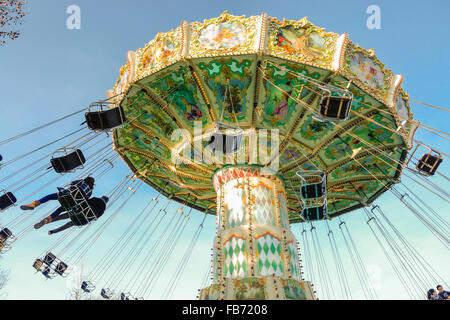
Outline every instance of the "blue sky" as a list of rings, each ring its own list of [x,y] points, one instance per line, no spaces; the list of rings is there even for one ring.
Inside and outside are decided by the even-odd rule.
[[[446,1],[383,1],[371,0],[321,1],[285,0],[271,1],[149,1],[137,0],[129,1],[31,0],[28,6],[21,37],[0,48],[0,107],[1,113],[0,140],[17,134],[87,106],[93,101],[104,98],[104,93],[114,85],[120,68],[126,61],[126,51],[141,48],[158,33],[177,27],[184,20],[190,22],[218,16],[225,10],[234,15],[257,15],[263,12],[279,18],[298,19],[307,16],[314,24],[337,33],[348,33],[351,40],[365,48],[374,48],[378,58],[396,73],[404,76],[403,88],[415,99],[441,106],[448,107],[448,91],[450,87],[448,54],[450,47],[448,39],[450,2]],[[21,239],[0,261],[2,267],[11,270],[11,278],[6,290],[8,299],[64,299],[67,292],[67,284],[64,279],[43,280],[41,275],[34,274],[31,264],[40,253],[55,242],[56,238],[47,237],[46,231],[38,230]],[[385,194],[377,201],[404,235],[448,281],[450,273],[448,252],[419,222],[412,214],[391,195]],[[360,212],[352,212],[345,217],[365,263],[377,266],[381,272],[381,288],[377,294],[383,298],[395,299],[408,298],[371,235]],[[192,258],[173,297],[189,299],[194,298],[207,268],[214,230],[214,216],[207,219]],[[89,270],[123,231],[124,226],[143,208],[147,200],[156,194],[147,186],[142,186],[136,196],[117,217],[82,261],[83,270]],[[0,153],[10,159],[78,128],[83,119],[79,116],[8,145],[0,146]],[[201,220],[201,213],[193,214],[186,231],[167,266],[160,274],[159,286],[169,279]],[[413,103],[412,108],[415,118],[428,125],[445,130],[448,123],[448,114]],[[124,164],[119,163],[113,172],[97,183],[97,193],[106,192],[129,171]],[[415,190],[443,216],[448,216],[449,208],[442,201],[404,178],[405,182]],[[381,30],[369,30],[366,26],[366,7],[375,3],[381,7]],[[81,30],[66,29],[66,8],[73,3],[81,7]],[[449,154],[448,142],[420,129],[416,137]],[[0,214],[0,223],[5,226],[22,212],[15,208]],[[54,191],[55,185],[44,185],[57,175],[53,173],[40,180],[41,194]],[[0,170],[0,178],[32,161],[33,157]],[[354,297],[363,297],[354,275],[350,281]],[[18,198],[24,197],[37,187],[17,191]],[[437,178],[431,178],[445,189],[449,181]],[[448,172],[449,164],[444,162],[441,171]],[[299,236],[299,226],[295,225],[292,230]],[[331,252],[325,251],[331,267]],[[38,218],[32,217],[26,221],[30,224]],[[61,179],[70,181],[70,175]],[[49,205],[42,210],[51,210]],[[51,148],[40,154],[51,152]],[[156,294],[151,298],[161,298]]]

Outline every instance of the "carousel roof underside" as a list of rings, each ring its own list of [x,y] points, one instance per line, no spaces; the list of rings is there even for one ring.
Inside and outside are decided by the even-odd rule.
[[[379,61],[372,50],[366,50],[353,44],[345,34],[339,35],[314,26],[304,18],[299,21],[282,21],[268,16],[238,17],[224,13],[218,18],[192,23],[183,22],[180,27],[165,33],[160,33],[142,49],[128,53],[128,63],[120,70],[120,76],[113,90],[108,93],[110,97],[125,92],[117,98],[130,123],[114,132],[115,148],[137,176],[163,194],[197,209],[215,214],[216,195],[212,182],[213,173],[227,163],[240,163],[272,166],[274,158],[253,160],[249,158],[250,151],[255,148],[248,138],[253,129],[258,133],[263,129],[279,129],[279,165],[277,174],[285,183],[291,222],[301,222],[298,212],[301,207],[297,196],[301,187],[296,171],[321,169],[327,173],[327,192],[328,210],[331,217],[351,211],[372,201],[398,180],[406,153],[410,147],[414,129],[406,119],[412,120],[407,94],[401,88],[402,77],[394,74]],[[317,86],[304,78],[338,87],[348,86],[354,97],[349,119],[339,122],[320,122],[313,118],[318,101]],[[203,153],[204,162],[194,161],[195,155],[201,154],[210,134],[214,131],[214,122],[221,120],[223,110],[223,122],[235,125],[234,113],[244,134],[241,156],[217,158],[211,154]],[[256,143],[257,150],[271,154],[270,132],[265,143]],[[194,142],[194,122],[202,125],[202,141]],[[175,159],[185,163],[174,164]],[[380,152],[389,153],[389,158]]]

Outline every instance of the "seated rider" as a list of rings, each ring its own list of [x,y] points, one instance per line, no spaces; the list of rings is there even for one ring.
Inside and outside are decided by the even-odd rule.
[[[429,289],[427,293],[427,299],[430,300],[441,300],[441,299],[438,293],[435,289],[431,288],[433,289]]]
[[[61,213],[67,210],[62,207],[59,208],[49,216],[34,225],[34,228],[37,229],[41,228],[45,224],[69,218],[71,221],[56,229],[48,231],[49,235],[63,231],[73,226],[82,226],[88,224],[90,221],[98,219],[104,212],[106,208],[106,205],[109,200],[108,196],[103,196],[100,198],[94,197],[89,199],[83,203],[79,203],[73,210],[70,216],[68,212],[61,215]]]
[[[85,198],[90,198],[94,187],[95,180],[91,176],[81,180],[75,180],[71,182],[68,188],[62,188],[58,187],[58,193],[50,194],[38,200],[36,200],[31,203],[26,205],[22,205],[20,208],[23,210],[33,210],[40,205],[51,200],[57,200],[59,196],[65,192],[73,190],[76,188],[81,191]]]
[[[444,290],[442,285],[438,285],[437,287],[438,293],[441,299],[444,300],[450,300],[450,292]]]

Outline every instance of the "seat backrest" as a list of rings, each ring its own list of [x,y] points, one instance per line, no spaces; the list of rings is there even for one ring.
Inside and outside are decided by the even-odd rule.
[[[443,159],[440,157],[436,155],[430,154],[424,154],[418,162],[417,167],[418,170],[429,175],[434,175],[436,172]]]
[[[3,228],[0,232],[0,238],[2,241],[7,239],[12,236],[12,232],[7,228]]]
[[[4,210],[15,204],[17,201],[16,197],[10,192],[8,192],[0,196],[0,210]]]
[[[43,260],[43,262],[49,266],[56,260],[56,256],[51,253],[50,251],[49,253],[47,253]]]
[[[63,156],[59,157],[52,158],[50,161],[52,166],[57,173],[63,173],[71,171],[77,168],[82,166],[86,161],[85,157],[80,149],[77,149]]]
[[[348,97],[336,96],[328,96],[323,98],[320,104],[319,112],[323,117],[341,120],[347,119],[351,106],[352,99]]]
[[[76,202],[73,198],[70,193],[65,193],[67,194],[62,194],[58,196],[58,200],[62,207],[67,211],[76,206],[77,203]]]
[[[304,219],[309,221],[314,220],[319,220],[323,219],[326,215],[327,214],[326,209],[326,205],[324,204],[325,205],[315,207],[305,208],[302,213],[302,215]]]
[[[43,264],[43,261],[40,259],[36,259],[34,263],[33,264],[33,268],[34,268],[38,271],[40,271]]]
[[[123,124],[126,120],[124,112],[122,106],[100,111],[92,111],[85,114],[86,121],[88,126],[91,130],[96,130],[107,131],[115,128]]]
[[[323,196],[326,188],[325,183],[321,182],[319,183],[315,183],[304,185],[301,188],[301,197],[305,199],[318,198]]]
[[[66,270],[68,266],[63,262],[61,260],[60,264],[59,262],[55,268],[55,272],[60,275],[64,275],[63,274]]]
[[[238,152],[241,146],[242,140],[242,133],[236,134],[224,134],[219,132],[215,132],[217,133],[212,134],[208,143],[208,145],[213,152],[219,151],[224,155],[229,155],[234,154]]]
[[[47,278],[51,278],[51,275],[50,274],[52,270],[51,271],[50,267],[46,266],[42,272],[43,275]]]

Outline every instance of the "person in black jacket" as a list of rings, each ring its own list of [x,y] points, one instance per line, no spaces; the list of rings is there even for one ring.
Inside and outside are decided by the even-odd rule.
[[[53,219],[49,222],[42,223],[45,219],[39,223],[35,225],[36,230],[44,225],[44,224],[61,220],[69,218],[71,221],[56,229],[50,230],[48,233],[49,235],[61,232],[73,226],[83,226],[87,224],[91,221],[96,220],[101,217],[106,209],[106,205],[110,199],[106,196],[102,196],[101,198],[93,197],[87,200],[84,204],[80,204],[78,207],[73,209],[70,214],[68,213],[62,214]]]

